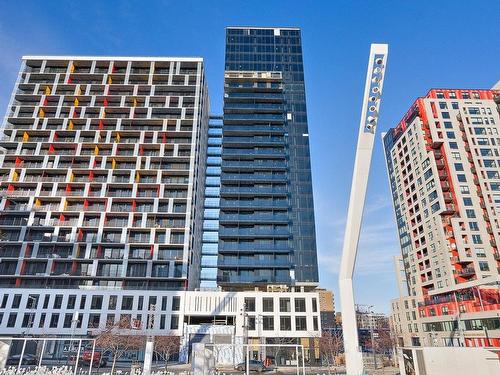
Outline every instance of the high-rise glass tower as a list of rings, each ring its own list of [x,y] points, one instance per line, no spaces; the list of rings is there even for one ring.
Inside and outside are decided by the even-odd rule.
[[[226,263],[225,257],[219,266],[219,280],[228,284],[265,283],[312,285],[318,282],[318,276],[308,131],[300,28],[272,28],[228,27],[226,31],[224,131],[222,159],[220,252],[223,257],[226,249],[232,248],[230,271],[223,267]],[[229,213],[235,214],[234,207],[224,206],[225,194],[240,187],[239,194],[238,215],[233,217],[230,225],[224,221]],[[226,137],[226,131],[234,131],[237,127],[242,134],[231,134],[232,138]],[[248,150],[245,156],[232,150],[236,147]],[[237,77],[236,72],[256,73]],[[260,218],[267,215],[274,216],[271,220]],[[232,228],[232,235],[228,238],[229,232],[226,227]],[[274,192],[285,189],[285,195]]]

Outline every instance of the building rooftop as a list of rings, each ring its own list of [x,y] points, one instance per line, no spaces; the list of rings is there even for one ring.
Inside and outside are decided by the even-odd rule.
[[[131,61],[129,60],[138,61],[192,61],[203,62],[203,57],[174,57],[135,56],[88,56],[66,55],[53,55],[55,56],[47,55],[28,55],[22,57],[22,60],[38,60],[42,59],[51,60],[67,60],[71,59],[78,60],[94,60],[103,61],[107,60],[122,61]]]

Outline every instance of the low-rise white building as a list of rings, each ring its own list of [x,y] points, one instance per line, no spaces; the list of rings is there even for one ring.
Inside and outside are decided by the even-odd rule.
[[[304,346],[307,358],[312,360],[318,358],[317,341],[321,331],[318,292],[280,292],[162,291],[93,290],[53,289],[21,289],[17,292],[9,289],[0,289],[1,313],[0,336],[9,337],[23,336],[73,338],[93,338],[108,325],[113,324],[124,318],[130,319],[136,333],[155,336],[170,335],[181,337],[180,359],[188,362],[192,344],[199,342],[234,345],[250,343],[252,355],[257,358],[263,356],[263,349],[256,344],[300,344]]]

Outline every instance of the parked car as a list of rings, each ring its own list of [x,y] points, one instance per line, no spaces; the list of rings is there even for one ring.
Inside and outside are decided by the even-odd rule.
[[[84,365],[90,365],[91,360],[94,366],[105,367],[107,364],[108,360],[108,356],[100,349],[96,349],[92,351],[92,348],[85,348],[81,355],[81,359]],[[92,358],[92,352],[93,352],[93,361]]]
[[[35,355],[27,353],[23,355],[22,361],[22,365],[36,365],[37,363],[37,359]],[[20,360],[21,355],[20,354],[16,354],[9,357],[6,362],[6,365],[18,365]]]
[[[262,361],[256,360],[249,360],[248,364],[250,372],[251,371],[256,371],[260,373],[266,370],[266,367]],[[246,361],[235,366],[235,369],[239,371],[245,371],[247,367],[247,365]]]

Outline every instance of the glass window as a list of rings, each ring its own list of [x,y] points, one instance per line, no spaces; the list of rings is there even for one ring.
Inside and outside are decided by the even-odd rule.
[[[74,309],[76,304],[76,295],[70,295],[68,298],[67,305],[67,309]]]
[[[290,298],[280,298],[280,312],[291,312],[291,307]]]
[[[318,331],[319,329],[318,318],[317,316],[313,316],[313,329],[314,331]]]
[[[170,329],[178,329],[179,323],[179,316],[177,315],[173,315],[172,314],[171,319]]]
[[[117,296],[115,295],[113,295],[109,297],[108,309],[111,310],[115,310],[117,306]]]
[[[273,306],[273,298],[263,298],[263,312],[272,312],[274,311]]]
[[[15,308],[19,308],[21,300],[21,295],[19,294],[17,294],[13,296],[12,306],[10,307]]]
[[[172,300],[172,311],[179,311],[180,309],[180,296],[174,296]]]
[[[289,316],[281,316],[280,319],[280,330],[283,331],[290,331],[291,329],[291,317]]]
[[[313,312],[317,312],[317,300],[318,299],[314,298],[312,300],[312,310]]]
[[[255,330],[256,328],[256,320],[255,316],[248,316],[247,318],[248,330]]]
[[[122,310],[132,310],[133,304],[133,296],[123,296],[122,299],[122,304],[121,306]]]
[[[17,318],[17,313],[10,313],[8,318],[7,327],[11,328],[15,326]]]
[[[263,326],[263,330],[274,330],[274,317],[272,316],[263,316],[262,318]]]
[[[254,312],[255,310],[255,298],[253,297],[245,297],[244,301],[245,307],[244,306],[245,311],[249,311]]]
[[[57,328],[59,320],[59,314],[57,313],[53,313],[51,316],[49,327],[52,328]],[[89,321],[90,323],[90,320]]]
[[[96,295],[92,297],[91,304],[91,309],[101,309],[102,307],[103,296],[99,295]]]
[[[296,316],[295,318],[296,326],[296,330],[299,331],[303,331],[307,330],[307,326],[306,317],[304,316]]]
[[[306,307],[305,300],[304,298],[295,298],[295,312],[304,312],[306,311]]]

